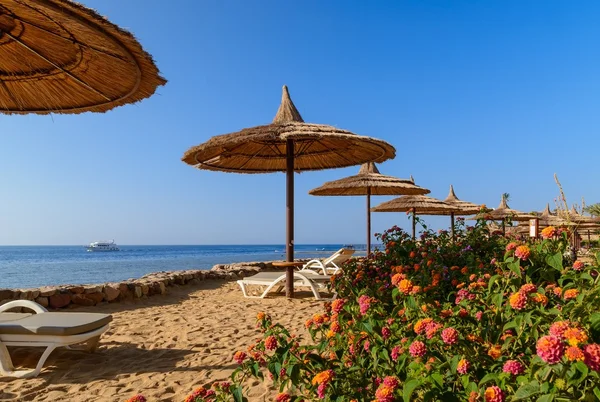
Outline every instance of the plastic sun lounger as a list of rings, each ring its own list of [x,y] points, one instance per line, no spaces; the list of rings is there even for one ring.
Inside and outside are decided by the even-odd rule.
[[[236,281],[240,286],[245,297],[250,298],[264,298],[274,287],[276,292],[281,292],[285,285],[286,279],[286,272],[260,272],[255,275]],[[334,300],[338,295],[334,292],[331,298],[323,298],[319,292],[319,289],[323,290],[330,281],[330,276],[324,275],[320,275],[310,271],[304,272],[295,271],[294,274],[294,288],[299,287],[308,287],[312,292],[316,300],[325,301]],[[257,285],[266,286],[266,288],[260,296],[254,296],[248,293],[247,285]]]
[[[88,350],[94,351],[97,346],[100,335],[108,329],[112,316],[104,314],[92,313],[62,312],[49,312],[43,307],[35,302],[24,300],[15,300],[0,306],[0,376],[23,378],[36,377],[41,371],[46,360],[53,350],[59,347],[83,343],[87,343]],[[46,348],[34,369],[15,370],[7,346],[19,346],[42,347]],[[8,310],[21,307],[33,310],[35,314],[6,312]]]
[[[340,265],[349,260],[353,255],[355,251],[354,249],[341,248],[329,257],[325,259],[314,259],[309,261],[302,267],[301,271],[308,271],[317,273],[325,275],[330,274],[335,274],[341,269]]]

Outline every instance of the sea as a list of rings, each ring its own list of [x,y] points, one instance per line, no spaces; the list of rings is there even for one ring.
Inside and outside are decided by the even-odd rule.
[[[88,252],[84,246],[0,246],[0,288],[29,288],[45,286],[71,284],[91,284],[121,281],[139,277],[154,272],[194,269],[209,270],[215,265],[242,262],[284,260],[285,256],[285,245],[184,245],[180,246],[166,245],[137,246],[133,245],[119,245],[120,251],[108,252]],[[314,258],[325,258],[344,245],[338,244],[314,244],[312,245],[295,245],[295,259]],[[365,245],[355,245],[357,255],[365,254]]]

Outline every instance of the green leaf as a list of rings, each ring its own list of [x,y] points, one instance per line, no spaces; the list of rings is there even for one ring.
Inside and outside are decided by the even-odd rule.
[[[246,400],[243,396],[242,391],[242,387],[240,386],[234,387],[231,391],[235,402],[243,402]]]
[[[412,380],[406,382],[403,389],[403,398],[404,402],[410,402],[411,400],[411,396],[414,390],[420,385],[420,381],[416,379],[412,379]]]
[[[554,395],[552,394],[547,394],[539,397],[536,401],[537,402],[550,402],[554,400]]]
[[[483,377],[479,382],[479,387],[488,382],[496,380],[498,378],[498,374],[494,373],[489,373]]]
[[[517,260],[508,264],[507,263],[508,268],[513,272],[519,277],[521,276],[520,264],[519,260]]]
[[[558,252],[554,254],[547,255],[545,259],[546,263],[553,268],[558,271],[562,271],[563,267],[563,260],[562,253]]]
[[[439,373],[434,373],[429,376],[434,380],[434,381],[440,388],[443,387],[443,376]]]
[[[600,400],[600,389],[598,387],[594,387],[593,391],[596,397]]]
[[[517,326],[517,324],[515,320],[511,320],[511,321],[505,324],[503,328],[503,331],[505,331],[509,329],[516,328]]]
[[[535,394],[539,393],[540,389],[539,383],[537,381],[533,381],[529,383],[522,385],[515,393],[512,400],[520,400],[529,398]]]
[[[596,342],[600,342],[600,313],[595,313],[590,316],[589,322],[590,320],[590,330],[592,337],[592,339]]]

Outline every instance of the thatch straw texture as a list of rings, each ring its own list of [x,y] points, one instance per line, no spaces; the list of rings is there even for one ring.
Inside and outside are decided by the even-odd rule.
[[[105,19],[92,10],[68,0],[0,0],[0,113],[11,114],[35,113],[39,114],[58,113],[104,112],[118,106],[139,101],[152,95],[158,86],[165,83],[151,57],[131,34]]]
[[[502,197],[500,205],[495,209],[491,211],[478,215],[476,219],[482,218],[488,220],[499,220],[510,219],[513,221],[527,221],[536,217],[536,216],[527,213],[512,209],[509,207],[504,197]]]
[[[374,212],[414,212],[418,215],[447,215],[458,210],[457,208],[432,197],[421,195],[405,195],[383,203],[371,209]]]
[[[444,201],[445,203],[455,207],[459,210],[453,214],[458,215],[473,215],[479,213],[481,209],[481,206],[475,204],[470,202],[460,200],[456,195],[454,191],[453,185],[450,185],[450,189],[448,195]]]
[[[559,210],[557,213],[559,217],[567,221],[577,223],[600,223],[600,218],[595,218],[588,216],[581,215],[573,206],[569,211]]]
[[[326,182],[321,186],[309,191],[309,194],[319,196],[343,196],[374,195],[420,195],[430,193],[430,190],[422,188],[416,185],[408,179],[401,179],[390,176],[382,175],[375,164],[371,162],[362,165],[357,175],[351,176],[338,180]]]
[[[203,144],[191,148],[183,155],[183,161],[200,169],[215,170],[243,173],[254,173],[286,171],[286,145],[289,140],[293,140],[294,168],[296,172],[351,166],[368,162],[382,162],[395,156],[395,148],[384,141],[369,137],[357,135],[348,131],[325,125],[305,123],[291,100],[287,87],[284,85],[281,104],[277,113],[271,124],[244,129],[238,132],[213,137]]]

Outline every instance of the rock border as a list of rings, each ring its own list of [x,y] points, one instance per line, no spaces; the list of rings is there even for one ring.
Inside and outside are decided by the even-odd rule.
[[[221,280],[232,281],[252,275],[259,271],[276,270],[271,262],[246,262],[231,264],[217,264],[210,270],[195,270],[163,271],[147,274],[138,279],[130,279],[125,281],[86,285],[69,285],[47,286],[39,288],[21,289],[0,289],[0,305],[13,300],[30,300],[50,309],[72,308],[78,306],[93,306],[107,302],[111,303],[168,294],[168,287],[187,285],[196,285],[205,280]]]

